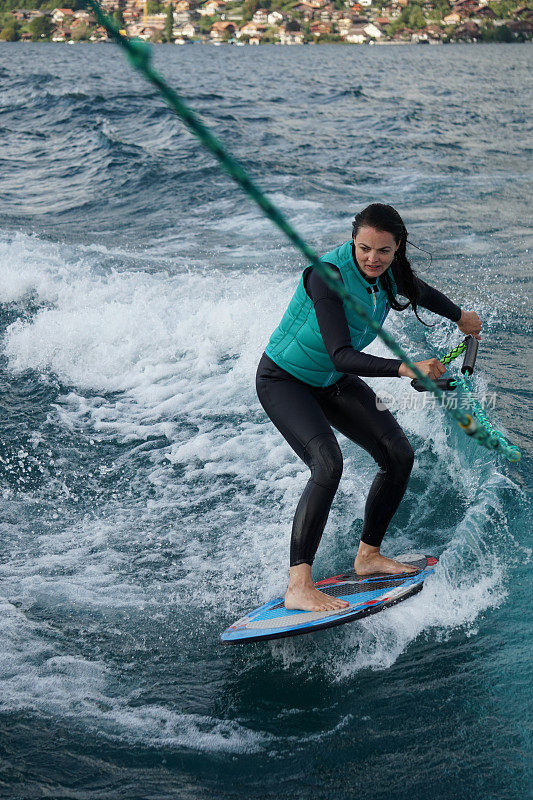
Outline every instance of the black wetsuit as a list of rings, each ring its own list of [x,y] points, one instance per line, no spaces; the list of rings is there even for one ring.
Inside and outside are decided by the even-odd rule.
[[[271,420],[297,454],[310,468],[311,476],[299,501],[293,523],[290,553],[290,566],[313,562],[342,473],[343,463],[340,448],[331,426],[368,451],[379,466],[367,498],[361,540],[371,546],[379,546],[405,491],[414,460],[413,449],[393,415],[387,410],[377,409],[375,392],[357,376],[374,377],[397,376],[401,361],[373,356],[355,350],[351,344],[348,326],[341,301],[337,294],[327,287],[315,270],[310,269],[306,274],[305,289],[313,301],[323,341],[337,371],[345,373],[335,384],[324,388],[314,387],[298,379],[278,366],[264,352],[258,366],[256,384],[259,400]],[[455,322],[460,319],[461,309],[440,292],[416,277],[420,305]],[[392,264],[391,268],[400,294],[404,288]]]

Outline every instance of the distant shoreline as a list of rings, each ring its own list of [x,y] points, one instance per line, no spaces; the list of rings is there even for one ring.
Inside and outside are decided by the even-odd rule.
[[[432,47],[436,46],[473,45],[515,45],[520,44],[531,45],[533,40],[529,39],[525,40],[516,39],[508,42],[496,41],[477,41],[461,40],[429,42],[400,41],[396,40],[374,41],[362,43],[355,43],[343,41],[327,41],[307,42],[299,44],[283,44],[279,42],[265,42],[258,45],[246,43],[216,42],[205,40],[193,40],[185,42],[147,42],[152,46],[156,47],[183,46],[198,45],[214,47],[247,47],[253,49],[260,47],[322,47],[326,46],[361,47],[406,46],[423,46]],[[0,45],[92,45],[105,45],[116,44],[112,39],[95,41],[77,40],[54,41],[50,40],[29,40],[7,41],[0,39]]]
[[[288,46],[301,46],[323,44],[387,45],[394,44],[509,43],[533,40],[533,7],[530,0],[525,0],[525,5],[514,5],[523,0],[287,0],[268,0],[268,7],[260,8],[261,0],[145,0],[102,0],[104,9],[121,35],[155,44],[202,44],[244,46],[270,44]],[[105,23],[88,9],[50,8],[50,0],[25,0],[29,4],[39,8],[9,10],[15,0],[0,0],[0,40],[12,42],[47,41],[72,44],[80,42],[106,43],[113,39]],[[81,0],[69,0],[77,8]]]

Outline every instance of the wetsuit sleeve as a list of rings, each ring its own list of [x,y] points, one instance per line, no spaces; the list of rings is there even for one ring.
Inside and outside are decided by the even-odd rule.
[[[418,291],[419,298],[418,305],[450,320],[454,322],[458,322],[461,316],[461,308],[450,300],[448,297],[438,290],[432,287],[419,278],[415,276],[415,281]],[[398,270],[393,265],[392,270],[397,287],[398,294],[406,297],[402,280]]]
[[[315,270],[311,269],[307,274],[305,285],[307,293],[313,302],[321,334],[328,353],[334,365],[335,369],[339,372],[367,377],[398,377],[398,371],[401,361],[396,359],[388,359],[375,356],[355,350],[352,345],[348,326],[342,302],[339,296],[326,285]],[[328,265],[340,275],[339,270],[333,265]]]

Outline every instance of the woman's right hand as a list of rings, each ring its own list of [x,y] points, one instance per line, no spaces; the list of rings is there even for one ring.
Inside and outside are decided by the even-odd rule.
[[[446,370],[445,366],[436,358],[430,359],[418,362],[414,362],[419,371],[433,380],[440,378]],[[412,370],[402,361],[398,371],[398,375],[404,377],[414,378],[416,377]]]

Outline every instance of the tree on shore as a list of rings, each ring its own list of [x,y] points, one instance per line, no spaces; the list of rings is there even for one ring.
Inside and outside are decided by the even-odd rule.
[[[165,34],[165,41],[169,43],[173,41],[173,28],[174,24],[173,13],[173,7],[170,2],[167,7],[166,13],[165,28],[164,30]]]
[[[243,21],[246,22],[251,21],[254,13],[260,6],[259,0],[246,0],[243,4],[242,9]]]
[[[198,20],[198,27],[201,34],[209,34],[212,26],[217,20],[217,16],[215,15],[212,16],[204,15]]]
[[[40,16],[33,19],[29,24],[29,28],[32,35],[32,40],[36,41],[43,39],[48,39],[52,30],[52,25],[49,19],[44,16]]]
[[[123,16],[122,3],[119,3],[117,8],[113,14],[113,19],[115,23],[119,29],[125,29],[125,21]]]
[[[90,38],[91,30],[87,24],[76,26],[76,30],[71,33],[72,39],[75,41],[88,41]]]
[[[398,20],[404,25],[414,30],[420,29],[425,27],[426,23],[423,11],[418,5],[408,5],[402,12]]]
[[[158,0],[147,0],[147,14],[150,15],[161,13],[164,11],[164,7],[163,3]]]
[[[18,41],[19,37],[17,29],[14,24],[9,24],[4,27],[0,33],[0,39],[7,42],[11,42]]]
[[[491,22],[481,29],[481,39],[485,42],[498,42],[509,43],[514,41],[514,36],[510,29],[506,25],[494,26]]]
[[[25,0],[24,4],[22,4],[24,8],[38,8],[43,11],[52,11],[59,5],[53,0]],[[80,10],[84,8],[83,4],[78,0],[62,0],[61,5],[62,8],[68,8],[74,11]],[[17,3],[14,7],[19,8],[21,4]]]

